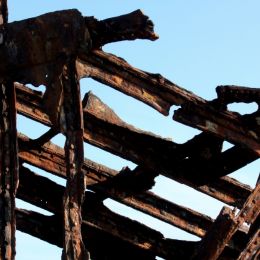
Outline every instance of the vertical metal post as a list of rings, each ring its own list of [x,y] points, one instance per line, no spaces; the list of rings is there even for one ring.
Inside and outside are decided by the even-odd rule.
[[[64,66],[61,81],[63,92],[63,99],[60,114],[60,124],[62,132],[66,135],[65,152],[67,179],[67,183],[63,200],[64,212],[64,246],[62,259],[67,260],[71,260],[75,259],[80,260],[85,260],[89,259],[88,253],[85,248],[82,238],[81,231],[81,224],[82,220],[81,213],[81,206],[84,199],[85,188],[86,189],[82,167],[84,158],[83,141],[83,117],[79,83],[77,78],[74,59],[70,59]]]
[[[14,84],[7,77],[7,75],[0,75],[0,142],[0,259],[5,259],[10,260],[15,258],[15,232],[16,228],[15,213],[15,199],[18,181],[18,156],[17,141],[16,118],[16,100]],[[0,0],[0,24],[6,24],[8,19],[7,0]],[[5,28],[3,27],[0,33],[0,45],[4,44],[5,32],[4,33]]]

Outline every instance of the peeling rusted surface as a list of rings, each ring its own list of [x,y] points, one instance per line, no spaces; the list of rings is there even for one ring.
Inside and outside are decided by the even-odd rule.
[[[247,245],[243,252],[239,255],[238,260],[244,260],[259,259],[260,255],[260,230],[259,228],[250,240]]]
[[[2,82],[0,85],[0,95],[1,103],[0,108],[1,112],[0,123],[0,177],[1,177],[0,184],[0,208],[1,216],[0,227],[1,231],[0,240],[0,259],[15,259],[15,231],[16,227],[15,220],[15,199],[18,182],[18,157],[17,144],[16,121],[15,96],[15,89],[13,83],[9,82]]]
[[[102,165],[93,162],[89,160],[85,160],[82,170],[87,177],[86,182],[89,189],[102,194],[105,197],[110,197],[120,202],[158,218],[168,223],[176,226],[198,236],[203,236],[208,227],[212,224],[213,219],[189,209],[170,202],[161,198],[150,192],[136,192],[137,184],[131,189],[130,182],[135,180],[126,179],[127,183],[124,184],[124,178],[119,178],[120,181],[117,180],[116,176],[123,174],[127,171],[130,175],[135,173],[125,169],[120,172],[117,172]],[[63,149],[49,143],[40,149],[32,150],[26,150],[28,140],[24,137],[20,137],[20,159],[31,164],[64,178],[66,177],[65,159]]]
[[[15,247],[16,243],[15,233],[16,229],[15,210],[15,200],[18,181],[18,156],[17,143],[16,120],[16,102],[15,87],[10,78],[3,79],[0,75],[0,114],[1,112],[0,121],[0,259],[6,259],[8,260],[15,259],[16,249]],[[6,32],[6,25],[8,18],[7,0],[0,0],[0,24],[2,27],[0,31],[0,49],[5,43],[8,32]],[[2,64],[4,63],[2,59]]]
[[[78,73],[81,78],[90,77],[113,88],[133,97],[152,107],[163,114],[168,116],[171,105],[179,105],[188,102],[194,102],[203,101],[203,99],[171,82],[159,74],[152,74],[135,68],[130,65],[123,59],[111,54],[106,53],[100,50],[94,50],[87,55],[83,55],[78,58],[76,64]]]
[[[76,77],[75,65],[73,60],[69,60],[66,66],[64,66],[60,84],[62,87],[62,101],[60,115],[60,124],[61,132],[65,134],[66,138],[65,145],[65,152],[66,170],[67,182],[63,200],[64,214],[64,245],[62,259],[67,260],[77,259],[82,260],[89,259],[89,255],[85,248],[81,234],[81,223],[82,219],[81,214],[81,206],[84,200],[84,195],[86,187],[82,170],[84,156],[83,145],[83,122],[82,107],[80,97],[80,91],[79,84]]]
[[[257,121],[258,114],[254,115],[250,120],[244,120],[249,117],[242,116],[222,109],[218,109],[219,104],[217,99],[214,103],[206,102],[202,102],[195,104],[190,102],[185,104],[179,109],[174,113],[173,119],[179,122],[212,134],[224,139],[230,142],[235,144],[239,144],[250,149],[254,151],[259,158],[260,152],[260,145],[259,126],[257,125],[258,119]]]
[[[202,240],[194,259],[209,259],[216,260],[222,254],[225,247],[230,241],[234,235],[245,223],[250,224],[254,223],[260,214],[260,183],[258,183],[237,215],[235,214],[235,210],[233,211],[226,207],[223,208],[218,217],[212,226],[212,228],[208,231],[206,235]],[[250,240],[248,245],[250,247]]]
[[[137,248],[144,250],[148,250],[163,257],[170,256],[179,256],[192,253],[190,252],[182,252],[182,244],[186,244],[184,243],[179,242],[179,248],[177,247],[178,243],[176,242],[165,239],[158,231],[153,230],[142,224],[116,214],[107,209],[102,203],[102,198],[94,193],[87,192],[86,199],[83,205],[83,227],[91,227],[98,230],[100,229],[108,233],[112,236],[120,239]],[[63,187],[45,178],[35,174],[23,168],[21,175],[21,186],[19,190],[18,196],[23,199],[34,204],[52,212],[58,215],[63,211],[61,207],[62,201]],[[47,187],[53,187],[53,192],[52,196],[46,193]],[[32,182],[28,180],[34,180],[38,188],[33,188]],[[88,240],[87,233],[83,236]],[[194,245],[197,243],[190,243]],[[175,252],[171,252],[172,249]]]
[[[17,197],[54,213],[52,217],[17,209],[17,221],[19,229],[63,248],[63,259],[89,259],[89,251],[93,260],[114,259],[155,259],[157,255],[166,259],[250,259],[257,256],[259,249],[259,182],[254,190],[227,175],[258,159],[260,154],[259,134],[260,110],[248,115],[242,115],[227,110],[227,105],[234,102],[259,103],[260,93],[258,89],[234,86],[217,86],[218,99],[207,101],[180,87],[158,74],[153,74],[136,69],[119,57],[104,52],[100,49],[104,44],[125,40],[145,39],[157,40],[152,21],[139,10],[128,14],[99,21],[93,17],[83,17],[78,10],[60,11],[21,21],[7,24],[7,1],[0,0],[0,60],[6,62],[0,62],[0,95],[2,116],[0,122],[0,213],[0,259],[15,259],[15,235],[14,203],[18,176],[16,120],[16,107],[19,113],[50,127],[48,131],[34,141],[19,134],[19,156],[21,164],[21,185]],[[182,106],[174,114],[174,120],[204,131],[185,143],[180,144],[134,127],[121,120],[106,104],[89,92],[81,103],[79,78],[90,77],[137,99],[152,107],[164,115],[168,115],[171,105]],[[149,191],[155,183],[154,179],[159,173],[240,209],[238,214],[225,206],[215,221],[207,216],[164,199]],[[146,226],[114,213],[107,209],[102,202],[108,197],[202,238],[201,242],[178,241],[164,238],[162,234]],[[118,172],[84,158],[83,141],[138,164],[134,170],[124,168]],[[23,166],[23,161],[68,180],[65,188],[33,173]],[[60,132],[67,138],[64,149],[52,144],[49,140]],[[46,86],[45,93],[29,89],[20,83]],[[222,153],[222,145],[226,139],[236,145]],[[121,253],[118,247],[129,254]],[[245,229],[245,222],[251,227]],[[18,102],[15,101],[15,89]],[[47,188],[53,192],[46,193]]]
[[[184,160],[170,166],[175,173],[179,172],[179,176],[182,176],[182,182],[185,182],[183,175],[191,176],[193,173],[195,182],[194,184],[189,180],[186,184],[226,203],[234,206],[241,207],[243,203],[250,193],[251,189],[246,185],[244,185],[231,178],[227,177],[217,178],[217,176],[222,176],[230,173],[259,158],[254,153],[249,150],[236,146],[220,154],[216,152],[218,148],[214,150],[208,149],[209,137],[204,138],[202,134],[185,143],[181,148],[179,147],[180,154],[184,152],[183,156]],[[18,84],[17,92],[18,100],[18,111],[26,116],[51,127],[51,124],[46,115],[42,110],[41,106],[42,102],[42,94],[28,89]],[[102,129],[102,135],[108,132],[108,138],[103,146],[101,142],[103,137],[98,138],[97,133],[92,140],[92,144],[96,144],[103,149],[109,149],[110,152],[115,152],[116,154],[131,160],[135,160],[133,156],[138,154],[138,147],[136,138],[132,138],[131,145],[136,144],[134,147],[135,151],[133,154],[129,154],[126,144],[124,139],[120,143],[118,138],[122,135],[122,129],[118,135],[114,130],[114,126],[108,131],[105,126]],[[135,136],[141,135],[138,138],[142,140],[148,133],[135,129],[124,122],[107,107],[102,102],[95,99],[98,103],[101,110],[98,114],[105,122],[113,124],[117,123],[125,131],[127,131],[128,135],[135,131]],[[96,121],[89,117],[87,121],[93,125],[96,130],[100,124],[101,120]],[[153,147],[154,143],[162,141],[155,139],[159,137],[154,135],[149,137],[153,140],[148,142],[148,145]],[[202,183],[204,179],[211,179],[212,176],[212,182],[198,187],[198,183]],[[113,144],[110,136],[116,136],[113,140],[116,144],[123,148],[118,150]],[[203,156],[203,145],[206,145],[207,157]],[[164,143],[174,146],[175,144],[168,140],[163,140]],[[143,164],[143,154],[139,152],[140,160]],[[202,176],[195,175],[196,169]],[[91,111],[98,113],[93,106]],[[89,131],[87,133],[89,137],[92,132]],[[167,148],[163,146],[164,153]],[[174,178],[170,173],[168,177]],[[191,157],[186,159],[184,155]],[[83,103],[87,102],[86,98]],[[212,150],[211,155],[208,153]],[[130,131],[126,129],[130,127]],[[152,148],[150,152],[154,152]],[[148,164],[151,161],[147,160]],[[91,104],[94,106],[95,102]],[[199,148],[201,153],[198,152]],[[156,152],[154,156],[158,154]],[[201,158],[198,157],[201,154]]]

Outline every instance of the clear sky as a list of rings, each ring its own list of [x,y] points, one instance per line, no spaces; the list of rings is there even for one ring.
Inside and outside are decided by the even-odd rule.
[[[217,0],[197,0],[166,0],[162,1],[148,0],[139,1],[135,0],[103,0],[87,1],[89,0],[59,1],[9,0],[9,21],[20,20],[53,11],[72,8],[77,8],[86,16],[95,16],[98,20],[127,13],[140,8],[155,22],[155,30],[161,37],[155,42],[139,40],[132,42],[122,42],[106,45],[104,50],[115,54],[123,58],[133,65],[143,70],[161,74],[177,84],[197,94],[206,99],[216,98],[215,87],[219,85],[228,84],[255,87],[260,87],[259,71],[260,67],[260,18],[259,14],[260,6],[260,0]],[[164,137],[169,137],[178,142],[184,142],[199,132],[172,121],[173,108],[169,117],[165,117],[147,106],[110,88],[97,83],[89,79],[81,80],[81,87],[82,95],[90,90],[116,111],[122,119],[142,129],[151,131]],[[167,179],[159,176],[153,191],[161,196],[188,207],[195,209],[212,217],[216,217],[223,204]],[[17,260],[54,259],[59,259],[61,253],[60,249],[21,233],[17,232]],[[134,211],[108,200],[106,204],[114,210],[138,220],[162,232],[166,237],[197,240],[196,238],[142,214],[138,214]],[[118,170],[127,165],[133,168],[134,164],[85,144],[85,156],[96,161]],[[259,173],[260,162],[258,161],[231,175],[253,186]],[[37,137],[47,129],[24,118],[18,117],[18,130],[34,138]],[[254,104],[246,106],[233,106],[229,108],[244,113],[257,108]],[[52,140],[62,146],[64,139],[60,136]],[[33,208],[18,201],[18,207]],[[33,169],[38,173],[44,174],[37,169]]]

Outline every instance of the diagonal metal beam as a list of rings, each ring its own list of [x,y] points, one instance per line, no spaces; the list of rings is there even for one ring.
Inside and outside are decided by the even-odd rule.
[[[170,107],[173,105],[180,105],[187,102],[198,102],[203,101],[203,99],[171,82],[159,74],[152,74],[133,67],[120,57],[98,50],[94,50],[87,55],[81,55],[77,60],[76,64],[78,73],[81,78],[90,77],[117,90],[135,98],[154,108],[155,109],[165,115],[169,114]]]
[[[183,243],[178,241],[165,239],[161,233],[137,222],[116,214],[107,209],[103,204],[98,194],[87,192],[86,199],[82,207],[83,213],[83,221],[82,230],[89,226],[107,233],[126,242],[135,247],[162,257],[178,257],[190,255],[196,243],[192,242]],[[26,168],[22,167],[21,174],[21,185],[19,191],[19,198],[50,211],[58,215],[62,213],[62,196],[65,188],[57,184],[48,179],[32,173]],[[52,193],[46,193],[46,189],[52,188]],[[184,248],[191,250],[185,252]],[[88,240],[87,236],[84,237]]]
[[[230,241],[239,228],[241,228],[244,223],[251,224],[259,217],[260,213],[260,183],[258,183],[237,215],[235,215],[235,212],[230,209],[226,207],[223,208],[211,229],[207,232],[206,236],[202,240],[200,246],[194,258],[195,259],[210,259],[215,260],[219,258],[223,252],[224,248]]]
[[[219,162],[215,159],[220,157],[212,155],[212,159],[199,161],[201,164],[196,166],[193,160],[185,159],[184,161],[180,161],[175,165],[171,165],[171,172],[176,171],[180,176],[185,175],[192,177],[197,182],[193,183],[189,180],[186,184],[226,203],[234,206],[241,207],[246,199],[249,195],[251,190],[248,186],[240,183],[233,179],[228,177],[223,177],[217,180],[217,176],[230,173],[259,158],[254,154],[246,149],[236,146],[222,153],[221,153]],[[100,126],[102,124],[101,130],[102,135],[106,134],[106,142],[102,144],[101,140],[105,140],[103,136],[99,137],[99,143],[97,140],[98,136],[97,134],[90,139],[88,141],[97,145],[101,148],[106,149],[130,160],[134,159],[133,155],[129,156],[128,149],[124,154],[117,148],[113,147],[113,145],[108,146],[112,141],[111,136],[116,136],[121,137],[123,132],[128,135],[126,137],[133,133],[136,138],[140,133],[140,138],[147,136],[147,133],[139,131],[133,131],[133,128],[127,130],[126,123],[121,122],[121,126],[115,126],[110,117],[103,121],[95,115],[88,118],[85,128],[92,123],[94,127]],[[18,83],[16,86],[17,91],[18,103],[17,105],[19,113],[46,125],[51,126],[48,116],[43,112],[42,103],[42,94],[29,89]],[[196,168],[203,164],[209,165],[212,161],[212,165],[208,169],[214,168],[216,171],[214,181],[204,185],[198,184],[198,180],[197,175],[193,176]],[[181,148],[182,152],[180,154],[185,154],[189,157],[197,154],[196,151],[201,145],[200,136],[195,143],[196,144],[188,142]],[[148,136],[148,145],[152,146],[154,141],[160,143],[165,152],[165,149],[162,143],[168,144],[170,148],[176,145],[168,140],[164,140],[161,142],[153,136]],[[127,145],[126,141],[113,138],[113,142],[117,142],[116,144],[126,149]],[[135,139],[132,135],[132,143],[130,142],[132,146],[136,143]],[[136,144],[134,154],[138,154],[138,146]],[[139,152],[142,163],[143,154]],[[115,129],[117,129],[121,134],[116,134]],[[176,178],[170,174],[168,174],[170,178]],[[194,154],[190,154],[192,150],[194,150]],[[88,137],[91,137],[88,130]],[[109,130],[106,131],[108,125]],[[198,161],[196,157],[195,163]],[[237,160],[237,158],[241,158],[241,160]],[[200,172],[200,168],[198,168],[198,172]],[[206,171],[204,175],[208,175]],[[157,152],[153,155],[156,156]],[[95,122],[101,122],[98,124]]]
[[[83,173],[87,176],[86,181],[88,189],[92,190],[101,194],[104,198],[109,197],[159,219],[195,235],[202,237],[214,221],[209,217],[187,208],[175,204],[157,196],[151,192],[134,190],[129,186],[131,179],[126,179],[128,188],[125,189],[124,181],[119,181],[117,177],[124,175],[127,172],[130,176],[134,174],[134,172],[129,172],[130,170],[125,169],[120,172],[110,169],[102,165],[93,162],[86,159],[82,168]],[[65,159],[63,149],[50,143],[46,144],[41,149],[29,150],[27,144],[29,139],[20,135],[19,144],[20,151],[19,155],[21,160],[64,178],[66,178]]]

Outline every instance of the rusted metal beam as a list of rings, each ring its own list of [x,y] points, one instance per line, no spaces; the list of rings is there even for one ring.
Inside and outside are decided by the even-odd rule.
[[[126,259],[128,260],[135,259],[155,260],[155,255],[140,249],[129,244],[121,240],[116,238],[109,234],[101,230],[96,229],[90,226],[83,225],[82,230],[83,236],[83,240],[87,233],[88,241],[87,245],[93,260],[116,259]],[[20,231],[24,232],[43,240],[49,243],[57,246],[62,248],[62,226],[61,224],[62,220],[60,216],[55,215],[51,216],[47,216],[40,214],[36,212],[20,209],[16,209],[17,219],[17,226]],[[125,252],[129,252],[126,255]]]
[[[259,149],[257,140],[253,140],[258,136],[255,131],[246,130],[246,126],[241,125],[241,118],[232,113],[222,112],[217,110],[206,101],[170,82],[166,79],[159,75],[153,75],[139,70],[132,67],[125,61],[115,56],[99,51],[93,51],[92,54],[77,60],[77,64],[78,72],[81,77],[91,77],[126,94],[134,97],[153,107],[163,114],[168,115],[169,110],[172,105],[183,105],[182,109],[177,111],[174,115],[174,119],[181,122],[198,128],[204,131],[208,131],[222,138],[226,138],[232,142],[237,143],[248,144],[249,148],[254,147],[256,151]],[[229,121],[231,129],[226,129],[224,122]],[[213,122],[211,116],[219,118],[219,121]],[[240,133],[235,127],[235,132],[233,126],[241,126]],[[248,136],[248,140],[244,140],[241,136]],[[195,118],[194,114],[198,115]],[[198,122],[193,121],[196,119]]]
[[[62,259],[67,260],[75,259],[84,260],[89,259],[89,255],[85,248],[82,238],[81,231],[81,223],[82,219],[81,214],[81,206],[83,202],[86,187],[84,179],[84,175],[82,172],[82,167],[84,159],[83,138],[83,122],[82,107],[80,95],[80,86],[76,74],[74,60],[70,59],[67,64],[63,69],[60,83],[60,87],[62,90],[61,102],[62,102],[59,113],[60,127],[62,133],[66,136],[65,149],[66,174],[67,180],[66,187],[63,199],[64,219],[64,246],[62,255]]]
[[[212,134],[231,142],[231,143],[238,144],[253,150],[259,157],[260,154],[260,137],[258,133],[259,129],[257,118],[255,118],[255,125],[252,127],[248,124],[244,122],[242,117],[235,113],[218,109],[209,102],[201,102],[196,104],[190,103],[185,104],[173,114],[173,119],[179,122]]]
[[[206,236],[202,239],[201,244],[198,250],[194,259],[210,259],[214,260],[218,258],[222,253],[225,247],[230,241],[233,236],[237,231],[244,223],[251,224],[256,220],[260,213],[260,184],[259,182],[246,201],[242,208],[236,216],[235,212],[228,208],[224,207],[211,229],[207,232]]]
[[[218,99],[219,99],[221,103],[226,105],[231,103],[238,102],[248,103],[255,102],[259,105],[260,99],[260,92],[259,88],[250,88],[241,86],[229,85],[224,85],[216,87],[216,91],[218,95]]]
[[[192,253],[190,252],[181,252],[185,247],[180,243],[180,249],[175,248],[176,242],[165,239],[160,233],[149,228],[137,222],[121,216],[114,213],[109,210],[103,205],[102,200],[98,194],[87,192],[86,199],[82,208],[83,210],[83,226],[90,226],[108,233],[115,237],[119,238],[138,248],[152,252],[163,257],[172,256],[179,256]],[[21,169],[21,184],[18,195],[20,198],[33,204],[39,206],[56,214],[57,215],[62,213],[62,196],[64,191],[63,187],[53,182],[48,179],[35,174],[23,167]],[[52,194],[47,194],[45,189],[49,189],[52,188]],[[183,243],[183,245],[191,246],[197,243]],[[171,252],[172,249],[175,252]]]
[[[260,257],[260,229],[258,229],[253,236],[252,236],[245,249],[242,251],[237,260],[244,260],[259,259]]]
[[[110,197],[118,201],[134,208],[184,230],[197,236],[202,237],[213,222],[211,218],[187,208],[178,205],[161,198],[150,192],[144,192],[141,190],[135,190],[138,182],[135,182],[134,189],[130,184],[131,178],[126,179],[126,183],[124,185],[124,178],[116,178],[126,174],[131,176],[136,172],[125,169],[120,172],[115,171],[99,164],[93,162],[89,160],[85,160],[82,170],[87,177],[86,182],[89,189],[99,193],[106,197]],[[30,139],[20,136],[19,142],[20,156],[21,160],[55,174],[63,178],[66,178],[65,160],[63,149],[60,148],[52,144],[47,144],[40,149],[30,150],[26,142]]]
[[[50,86],[53,81],[53,77],[61,72],[67,58],[83,54],[87,54],[92,47],[96,48],[109,42],[113,42],[123,40],[147,39],[154,40],[159,37],[154,33],[152,22],[142,12],[138,10],[129,14],[100,21],[92,17],[83,17],[79,11],[75,10],[65,10],[46,14],[33,18],[11,23],[7,25],[8,35],[5,43],[0,49],[0,59],[5,60],[5,64],[0,64],[0,74],[4,74],[7,70],[10,76],[10,73],[14,80],[24,83],[30,83],[36,86],[42,85]],[[16,51],[13,52],[14,47]]]
[[[114,55],[106,53],[100,50],[94,50],[87,55],[81,55],[79,59],[77,59],[77,69],[78,73],[81,78],[90,77],[113,88],[137,99],[145,103],[165,115],[169,114],[170,107],[173,105],[180,105],[188,101],[191,102],[195,102],[203,100],[203,99],[171,82],[159,74],[152,74],[133,67],[124,60]]]
[[[194,188],[209,195],[225,202],[230,203],[230,199],[234,193],[240,197],[242,190],[247,187],[231,178],[225,177],[209,182],[208,185],[201,185],[198,175],[192,176],[193,172],[185,171],[178,168],[181,162],[185,164],[186,156],[189,156],[192,148],[196,151],[200,146],[201,142],[195,142],[195,144],[189,143],[182,145],[177,144],[171,141],[162,139],[137,129],[125,123],[121,120],[105,105],[98,99],[92,95],[83,99],[84,115],[84,140],[102,149],[106,150],[138,164],[152,171],[159,172],[164,175]]]
[[[16,251],[15,247],[16,243],[15,234],[16,227],[15,212],[15,199],[18,182],[18,156],[17,143],[16,120],[16,102],[15,87],[10,78],[3,77],[3,74],[0,78],[0,114],[1,112],[0,121],[0,259],[5,259],[10,260],[15,258]],[[6,29],[6,25],[8,18],[7,0],[0,0],[0,23],[2,26],[0,32],[0,48],[4,45],[7,37]],[[2,64],[4,64],[5,60],[1,60]]]
[[[175,170],[180,176],[185,175],[191,177],[195,174],[195,184],[189,183],[187,184],[197,189],[228,204],[241,207],[246,199],[249,195],[251,190],[248,186],[240,183],[235,180],[228,177],[222,177],[221,179],[217,179],[218,176],[228,174],[253,161],[258,158],[255,154],[241,147],[236,146],[222,153],[218,157],[214,152],[214,148],[210,156],[208,152],[201,156],[205,160],[200,160],[196,157],[204,142],[208,145],[207,138],[203,138],[202,143],[200,139],[204,136],[198,136],[196,141],[189,141],[183,145],[181,154],[185,151],[185,154],[190,158],[180,161],[176,165],[172,165],[171,171]],[[42,105],[42,94],[24,87],[23,85],[17,84],[18,109],[19,113],[46,125],[51,126],[48,116],[43,112]],[[198,185],[198,175],[194,173],[194,169],[202,172],[203,177],[201,180],[209,175],[207,169],[212,170],[213,181],[208,184],[202,185]],[[133,132],[123,127],[116,127],[121,130],[119,135],[114,132],[115,126],[111,127],[107,118],[105,124],[109,124],[110,126],[110,131],[107,131],[106,137],[117,136],[120,138],[122,131],[126,131],[128,135]],[[100,147],[107,150],[110,138],[104,145],[99,141],[94,142]],[[123,147],[127,148],[127,143],[123,140],[113,139],[114,142],[116,142]],[[113,148],[113,144],[109,146],[109,151],[114,151],[117,155],[120,151],[120,149]],[[140,133],[139,139],[143,140],[142,137],[148,133],[138,131],[140,132],[135,133],[135,137]],[[153,144],[154,140],[160,143],[155,137],[150,136],[149,147]],[[124,154],[119,155],[133,161],[133,155],[129,159],[127,149]],[[89,116],[88,120],[88,124],[93,123],[95,127],[101,124],[95,123]],[[204,164],[209,166],[204,171],[200,166]],[[106,125],[102,129],[102,134],[106,133]],[[168,140],[163,140],[164,143],[173,144]],[[125,123],[120,121],[122,126],[129,126]],[[135,153],[136,155],[138,146],[135,146]],[[191,159],[195,154],[195,160]],[[119,118],[113,115],[114,119]],[[93,138],[97,138],[96,134]],[[133,143],[137,143],[135,139]],[[240,157],[240,161],[236,159]],[[100,122],[102,120],[96,119]]]
[[[0,85],[0,97],[1,101],[0,108],[1,113],[0,122],[0,194],[0,233],[0,259],[15,259],[15,231],[16,227],[15,220],[15,199],[18,182],[18,156],[17,145],[16,124],[15,91],[13,83],[9,82],[2,82]]]
[[[200,244],[196,254],[193,258],[193,259],[202,260],[210,259],[214,260],[217,259],[224,249],[226,245],[227,240],[226,239],[230,232],[230,226],[233,226],[235,222],[235,216],[234,212],[230,209],[226,207],[223,207],[223,208],[213,225],[208,231],[206,235],[202,240],[201,244]]]

